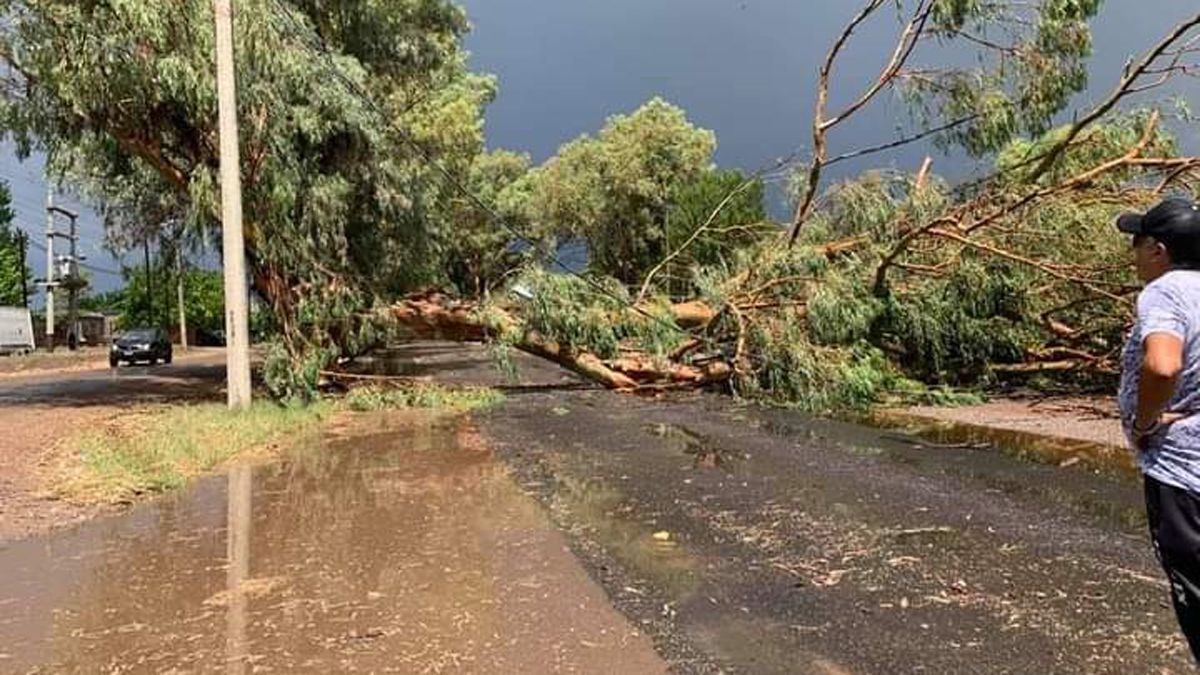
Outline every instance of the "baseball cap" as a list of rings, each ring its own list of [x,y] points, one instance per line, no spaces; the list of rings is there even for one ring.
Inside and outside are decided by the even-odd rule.
[[[1117,226],[1120,231],[1128,234],[1149,236],[1162,241],[1183,241],[1192,240],[1200,242],[1200,206],[1185,198],[1176,197],[1166,199],[1145,213],[1128,213],[1118,217]]]

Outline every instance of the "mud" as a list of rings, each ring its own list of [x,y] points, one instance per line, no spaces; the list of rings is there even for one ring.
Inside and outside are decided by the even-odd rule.
[[[604,595],[567,551],[565,541],[463,422],[375,417],[276,466],[234,468],[224,477],[203,481],[183,494],[57,535],[14,543],[0,549],[5,582],[0,593],[0,671],[46,673],[99,672],[545,672],[663,672],[665,668],[646,639],[609,606]]]
[[[999,399],[981,404],[957,407],[916,407],[897,411],[907,416],[931,420],[1025,433],[1032,436],[1078,440],[1106,446],[1125,447],[1126,441],[1120,424],[1115,397],[1066,397]]]

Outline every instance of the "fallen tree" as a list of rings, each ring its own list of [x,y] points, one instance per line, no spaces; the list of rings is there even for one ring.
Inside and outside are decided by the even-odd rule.
[[[498,340],[527,353],[549,360],[610,388],[631,391],[644,387],[665,384],[708,385],[726,381],[731,373],[721,361],[714,361],[704,366],[691,365],[668,359],[655,359],[637,351],[623,353],[616,358],[604,359],[580,346],[560,342],[526,326],[509,311],[494,305],[484,310],[477,304],[452,297],[437,291],[428,291],[412,295],[386,309],[387,319],[401,325],[409,336],[418,338],[481,342]],[[714,314],[693,301],[680,306],[681,315],[694,323],[697,316]]]
[[[1031,181],[1012,168],[1024,157],[1058,141],[1061,131],[1007,149],[998,159],[995,178],[973,192],[958,194],[926,171],[916,174],[872,173],[829,189],[795,248],[771,237],[743,250],[726,265],[693,268],[698,297],[672,302],[660,294],[631,294],[622,283],[600,277],[578,277],[531,269],[514,279],[509,292],[482,304],[427,292],[389,306],[388,316],[415,336],[491,342],[546,358],[610,388],[631,391],[648,388],[718,386],[748,396],[819,411],[870,404],[892,395],[935,399],[949,395],[947,387],[977,389],[1047,377],[1043,384],[1110,385],[1135,289],[1126,262],[1128,243],[1111,225],[1118,212],[1148,204],[1175,190],[1192,191],[1200,180],[1200,158],[1177,156],[1156,112],[1121,115],[1079,134],[1053,170]]]

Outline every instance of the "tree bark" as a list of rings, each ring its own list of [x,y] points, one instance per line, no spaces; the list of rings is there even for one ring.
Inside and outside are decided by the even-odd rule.
[[[608,388],[623,391],[634,391],[643,386],[667,384],[691,386],[703,386],[726,381],[732,372],[728,365],[718,360],[701,367],[635,352],[623,354],[620,358],[606,361],[591,353],[560,344],[532,331],[522,331],[516,318],[499,309],[493,309],[486,320],[478,312],[475,304],[454,299],[438,292],[426,292],[412,295],[388,308],[388,317],[415,338],[481,342],[505,333],[510,336],[519,332],[521,336],[512,344],[522,351],[555,363]],[[717,312],[699,302],[690,302],[676,307],[676,314],[682,324],[701,325],[713,319]]]

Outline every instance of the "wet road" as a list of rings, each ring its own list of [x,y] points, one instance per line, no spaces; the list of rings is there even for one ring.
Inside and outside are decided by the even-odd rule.
[[[612,609],[533,500],[522,493],[461,421],[410,424],[400,417],[372,417],[277,466],[232,469],[226,477],[206,480],[182,495],[46,538],[26,540],[0,549],[0,564],[5,580],[0,595],[0,671],[47,673],[100,672],[620,672],[665,672],[649,641]]]
[[[855,426],[732,404],[726,399],[698,395],[652,402],[600,393],[524,396],[483,420],[482,428],[525,485],[536,492],[621,609],[647,629],[673,666],[681,672],[1030,673],[1131,673],[1192,672],[1144,529],[1138,484],[1128,477],[1027,462],[987,448],[937,447]]]
[[[93,405],[128,406],[218,395],[224,382],[224,350],[204,350],[188,355],[180,355],[172,365],[144,366],[122,366],[116,369],[108,368],[10,376],[0,380],[0,407],[24,405],[52,405],[66,407]]]
[[[686,673],[1191,673],[1144,530],[1138,484],[1127,475],[1030,462],[986,447],[945,447],[860,427],[736,404],[722,397],[691,395],[650,400],[584,389],[553,367],[523,359],[524,387],[512,387],[506,405],[476,419],[488,453],[468,427],[451,425],[404,433],[395,423],[344,437],[283,464],[205,482],[189,493],[66,532],[0,549],[0,672],[215,670],[465,672],[656,672],[663,668],[648,645],[675,671]],[[412,363],[399,370],[459,382],[498,382],[485,350],[424,343],[398,352]]]

